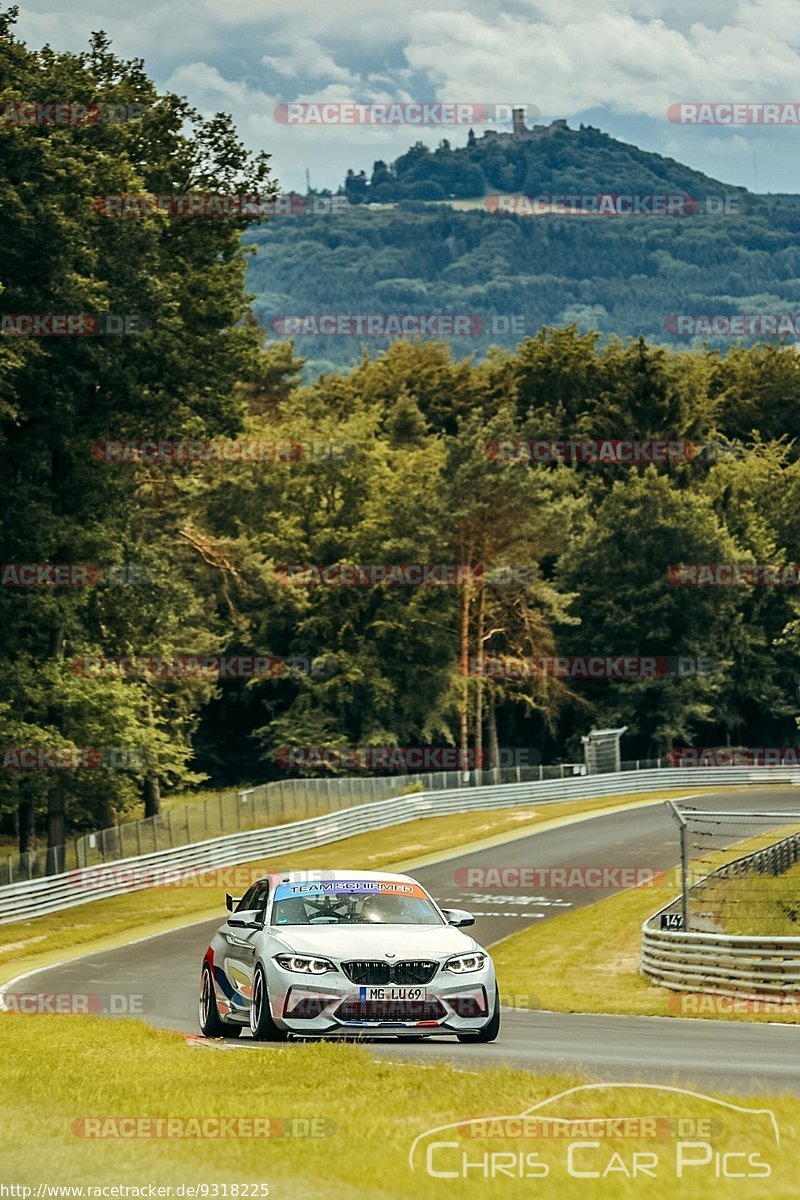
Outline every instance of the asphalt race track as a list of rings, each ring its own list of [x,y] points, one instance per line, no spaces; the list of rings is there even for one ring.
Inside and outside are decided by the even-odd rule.
[[[683,1019],[567,1014],[506,1008],[500,1037],[495,1044],[470,1046],[443,1038],[414,1043],[372,1038],[367,1041],[374,1052],[394,1059],[447,1060],[473,1067],[506,1064],[533,1071],[576,1070],[593,1082],[644,1081],[755,1093],[800,1092],[800,1026]],[[679,860],[677,825],[662,803],[651,807],[599,817],[436,863],[412,872],[444,907],[463,907],[476,914],[475,938],[486,946],[516,931],[611,894],[616,889],[482,889],[463,885],[463,868],[530,866],[672,868]],[[88,993],[103,996],[144,996],[144,1017],[156,1027],[197,1034],[197,991],[200,963],[212,932],[225,918],[222,912],[218,918],[31,974],[7,989],[11,993]],[[773,785],[697,798],[697,807],[800,810],[800,789]],[[251,1052],[266,1049],[245,1036],[227,1044],[231,1050]],[[671,897],[660,889],[653,891],[653,910]]]

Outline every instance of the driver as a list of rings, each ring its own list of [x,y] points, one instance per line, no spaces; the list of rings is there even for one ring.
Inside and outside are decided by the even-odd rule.
[[[342,912],[343,906],[347,904],[348,897],[337,896],[335,898],[329,895],[313,900],[312,913],[313,918],[326,918],[337,922],[346,919],[346,914]]]

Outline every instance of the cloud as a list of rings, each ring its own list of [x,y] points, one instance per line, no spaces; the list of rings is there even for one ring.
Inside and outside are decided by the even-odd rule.
[[[337,185],[349,165],[369,168],[374,157],[393,158],[419,137],[434,146],[442,130],[374,129],[288,129],[275,125],[272,114],[277,103],[290,100],[449,100],[535,104],[545,116],[589,121],[609,132],[702,168],[714,163],[725,180],[753,183],[753,147],[757,146],[761,187],[790,191],[794,186],[792,130],[679,129],[666,121],[666,107],[679,101],[794,100],[800,67],[800,26],[796,21],[796,0],[619,0],[499,0],[435,0],[408,0],[401,6],[381,0],[341,0],[336,6],[305,0],[279,7],[256,0],[171,0],[138,0],[135,10],[121,9],[116,0],[70,0],[69,10],[62,0],[28,0],[20,15],[18,35],[36,46],[48,41],[57,49],[84,50],[91,30],[105,28],[122,57],[141,56],[157,85],[181,92],[202,111],[230,110],[248,146],[270,150],[285,185],[299,187],[308,164],[318,184]],[[462,131],[450,131],[457,143]]]
[[[308,38],[298,38],[293,41],[290,49],[278,56],[264,56],[260,61],[280,74],[291,77],[328,79],[343,83],[357,85],[357,77],[348,69],[338,65],[332,55],[328,53],[316,42]]]
[[[629,11],[633,5],[618,0],[602,11],[568,0],[557,9],[549,0],[537,0],[536,12],[546,11],[548,20],[527,20],[519,15],[500,15],[491,22],[475,14],[464,14],[454,23],[450,14],[430,10],[414,14],[405,51],[410,66],[436,80],[441,97],[496,99],[499,79],[511,98],[534,100],[543,111],[569,117],[597,108],[663,118],[666,107],[675,100],[793,98],[800,63],[800,54],[784,40],[779,23],[759,4],[747,4],[737,11],[744,20],[715,29],[696,21],[686,33],[672,27],[660,18],[638,18]]]

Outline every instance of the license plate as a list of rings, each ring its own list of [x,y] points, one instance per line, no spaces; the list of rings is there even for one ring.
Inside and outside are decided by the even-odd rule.
[[[421,987],[370,986],[361,986],[360,991],[360,1000],[365,1001],[423,1001],[427,999],[426,989]]]

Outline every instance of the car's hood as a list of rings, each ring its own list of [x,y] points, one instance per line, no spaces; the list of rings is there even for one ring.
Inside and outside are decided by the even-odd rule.
[[[450,954],[467,953],[479,946],[474,940],[453,926],[429,926],[367,925],[352,924],[344,926],[335,925],[271,927],[270,932],[291,951],[343,958],[366,959],[384,959],[388,951],[399,959],[432,957],[439,958]]]

